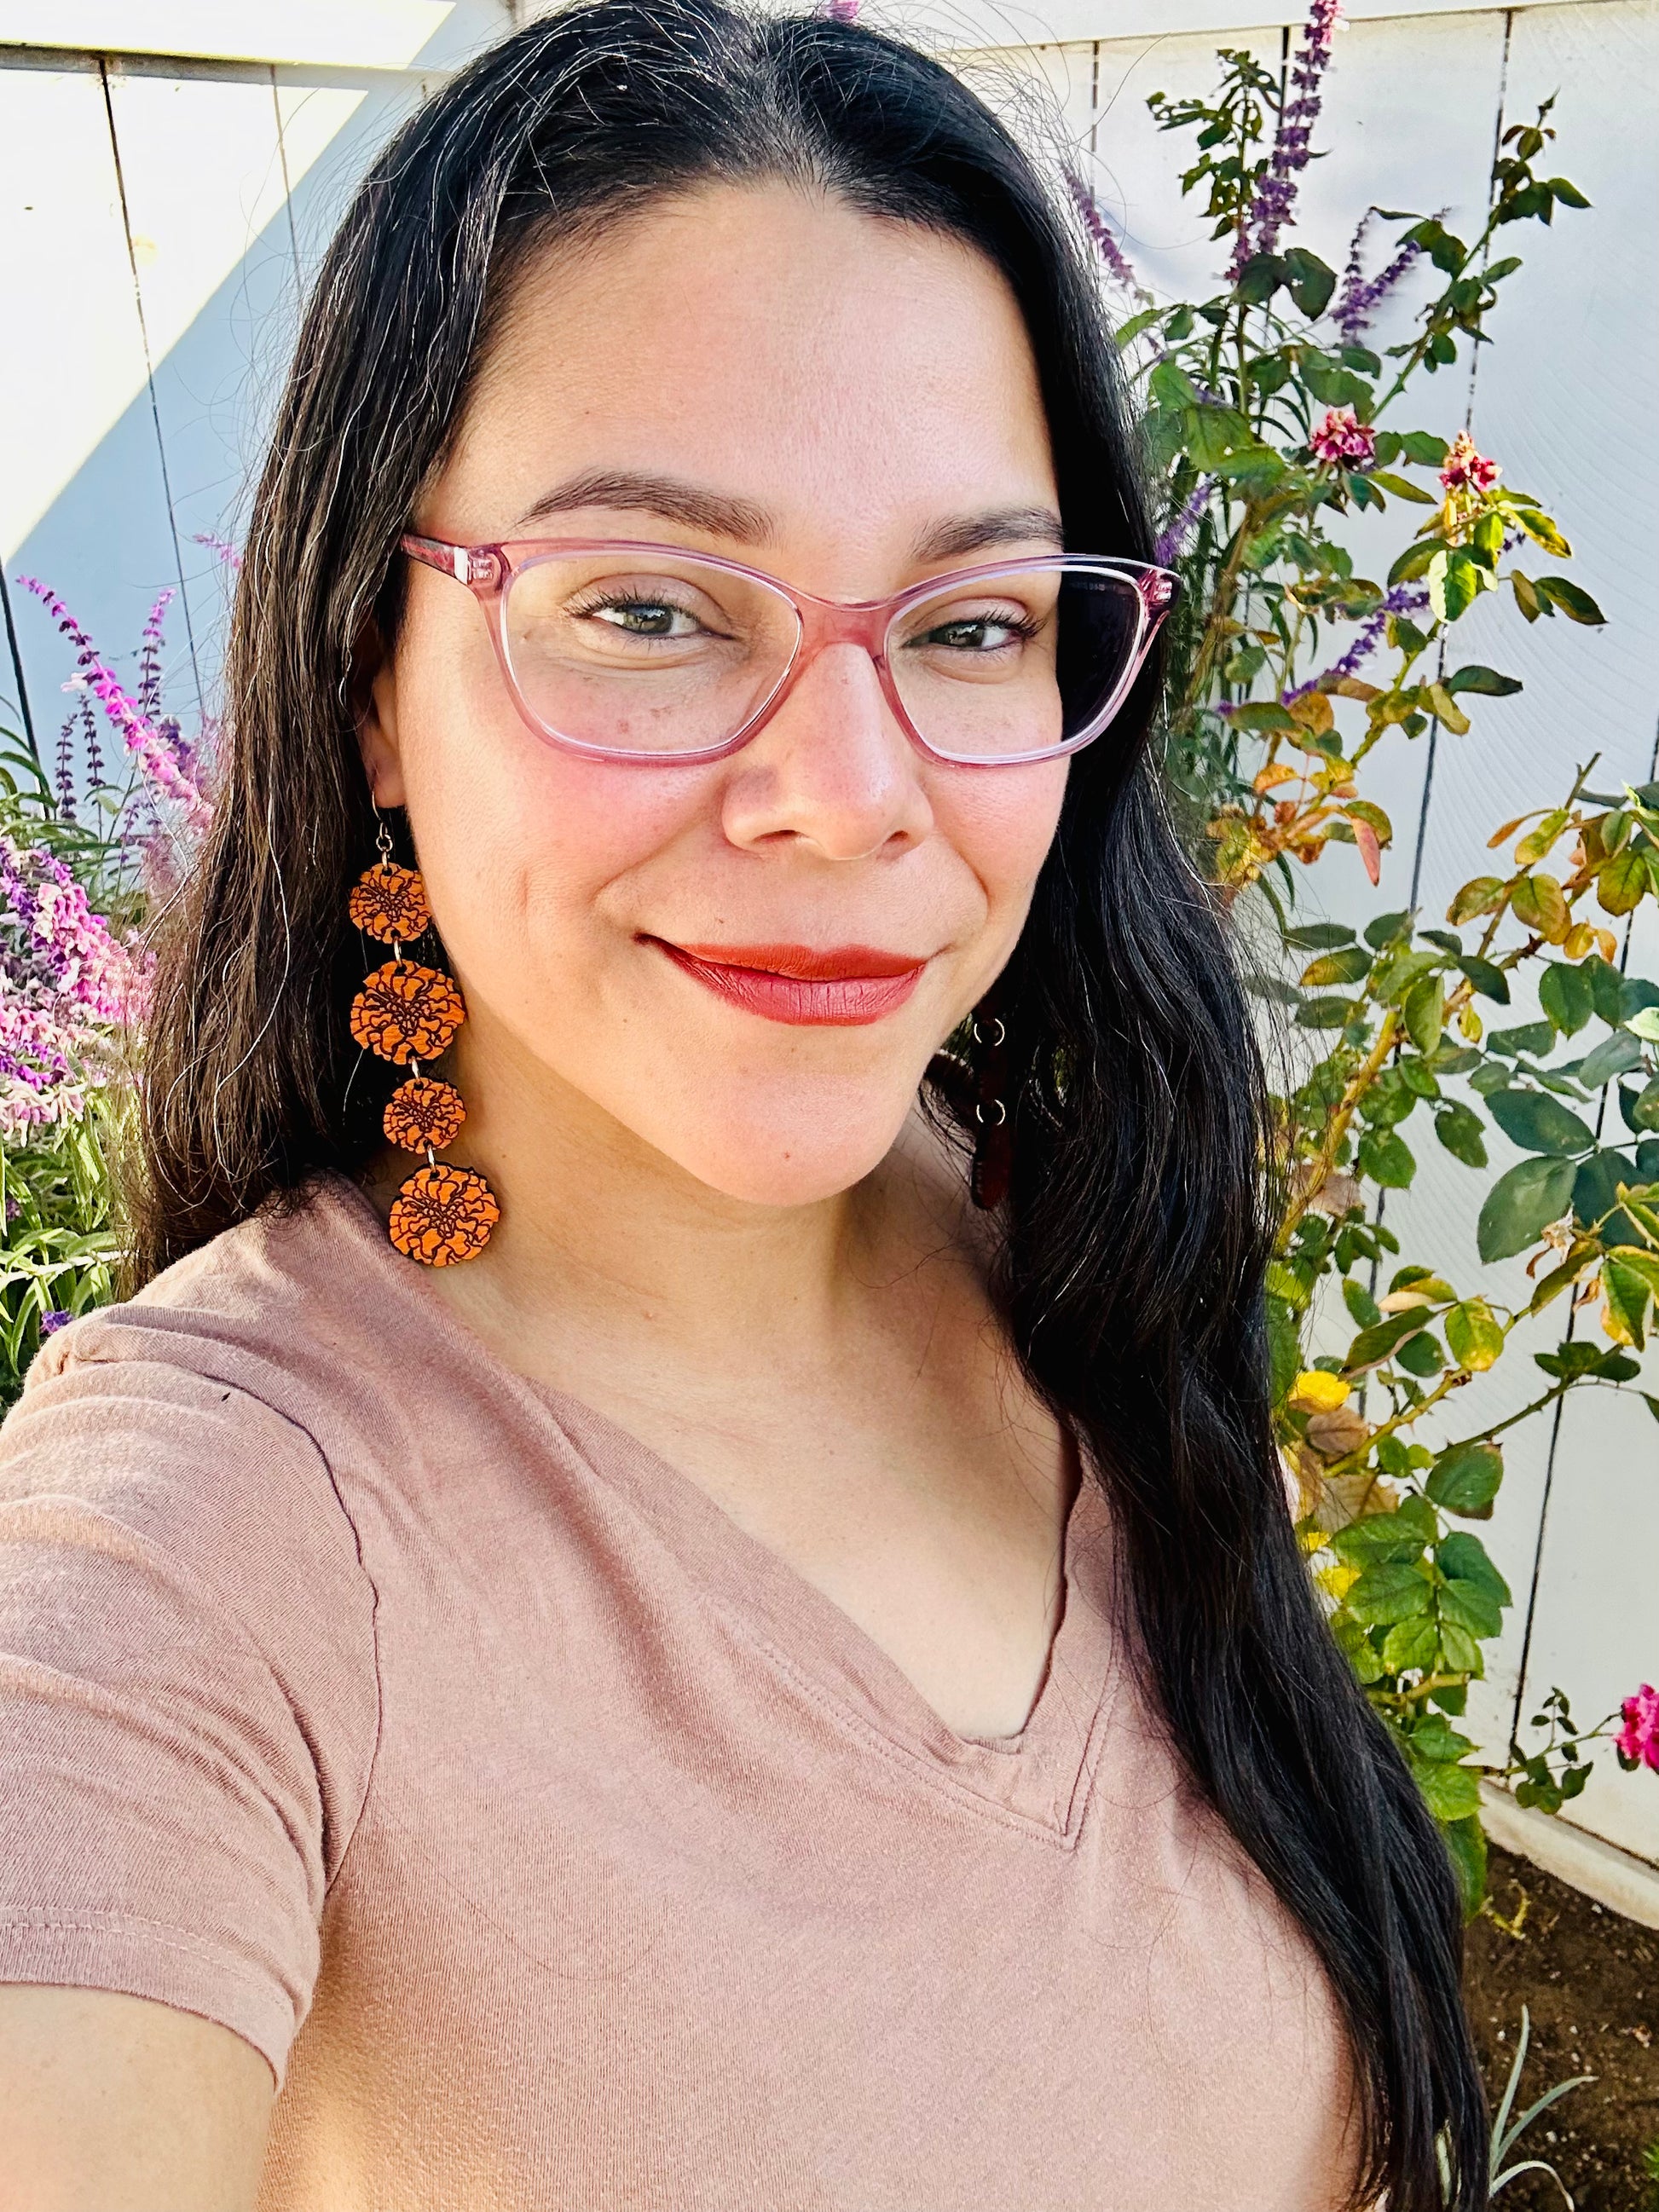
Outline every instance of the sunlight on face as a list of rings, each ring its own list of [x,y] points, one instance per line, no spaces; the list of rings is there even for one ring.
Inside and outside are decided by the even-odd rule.
[[[497,666],[481,609],[455,581],[412,564],[406,625],[377,684],[363,746],[380,805],[404,805],[436,919],[470,1012],[451,1063],[484,1140],[493,1105],[510,1094],[545,1114],[597,1114],[720,1193],[769,1204],[799,1204],[850,1187],[891,1148],[933,1052],[989,986],[1012,950],[1060,815],[1067,763],[947,767],[922,757],[893,720],[862,647],[830,646],[745,749],[712,764],[590,761],[559,750],[520,719]],[[1055,486],[1034,361],[1014,300],[999,274],[964,246],[779,185],[711,187],[648,210],[576,255],[550,252],[530,267],[473,398],[451,460],[414,520],[422,533],[469,544],[517,537],[646,539],[744,562],[828,599],[875,599],[965,563],[1054,550]],[[929,552],[989,513],[1026,518],[990,547]],[[548,511],[549,494],[575,484],[575,503]],[[682,488],[661,499],[625,477]]]

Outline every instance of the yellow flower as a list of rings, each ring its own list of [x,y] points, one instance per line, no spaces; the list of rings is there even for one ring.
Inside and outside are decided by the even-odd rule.
[[[1350,1395],[1350,1386],[1339,1376],[1322,1370],[1310,1370],[1300,1373],[1297,1377],[1290,1395],[1291,1402],[1298,1408],[1314,1413],[1333,1412],[1343,1405]]]

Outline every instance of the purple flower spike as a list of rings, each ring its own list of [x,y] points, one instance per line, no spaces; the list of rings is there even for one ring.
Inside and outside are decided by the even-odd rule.
[[[1376,210],[1369,209],[1356,228],[1341,283],[1329,312],[1345,345],[1360,345],[1382,301],[1391,294],[1421,255],[1420,245],[1407,240],[1379,275],[1367,281],[1363,275],[1363,246]]]
[[[242,565],[242,554],[231,542],[212,533],[198,532],[193,534],[192,542],[201,544],[217,554],[220,558],[233,572],[240,570]]]
[[[1115,281],[1133,292],[1142,289],[1138,277],[1089,189],[1079,174],[1068,167],[1063,171],[1067,190],[1106,270]]]
[[[1430,605],[1427,590],[1407,584],[1394,587],[1361,625],[1349,649],[1322,675],[1281,693],[1281,702],[1287,707],[1298,698],[1341,679],[1357,676],[1359,669],[1384,638],[1389,620],[1395,616],[1410,616],[1424,611]]]
[[[1330,58],[1340,0],[1313,0],[1290,79],[1295,95],[1281,111],[1267,173],[1241,227],[1229,274],[1235,281],[1253,257],[1275,252],[1281,231],[1292,222],[1300,174],[1311,158],[1311,134],[1322,105],[1322,80]]]
[[[157,726],[100,656],[64,600],[36,578],[18,576],[19,586],[40,599],[57,622],[60,631],[75,645],[83,688],[96,697],[147,779],[179,806],[191,831],[204,831],[210,818],[210,807],[196,779],[184,769],[163,726]],[[152,622],[158,619],[165,601],[152,614]]]
[[[1186,553],[1197,531],[1214,486],[1215,478],[1208,477],[1200,479],[1181,511],[1160,533],[1154,545],[1152,558],[1156,566],[1170,567]]]
[[[53,1334],[66,1325],[74,1316],[66,1310],[52,1309],[42,1314],[40,1322],[40,1329],[42,1336]]]

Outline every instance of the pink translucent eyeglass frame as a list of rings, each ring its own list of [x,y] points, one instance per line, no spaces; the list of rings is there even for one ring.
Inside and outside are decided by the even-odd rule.
[[[887,704],[909,741],[925,756],[950,764],[978,767],[1022,765],[1073,753],[1098,737],[1121,708],[1180,586],[1174,572],[1150,564],[1101,556],[1052,555],[981,564],[935,575],[886,599],[847,602],[820,599],[755,567],[682,546],[619,539],[550,538],[460,545],[410,533],[401,538],[402,550],[412,558],[468,586],[484,611],[499,665],[517,712],[534,733],[566,750],[587,757],[650,765],[689,766],[724,759],[745,745],[775,714],[815,657],[830,645],[860,646],[875,667]],[[528,705],[513,672],[506,626],[506,596],[514,575],[539,557],[613,553],[690,560],[769,587],[793,605],[799,626],[795,646],[775,684],[742,726],[716,745],[672,753],[597,746],[550,727]],[[1117,577],[1132,586],[1139,608],[1138,633],[1118,685],[1085,728],[1061,743],[1034,752],[995,756],[953,754],[929,742],[915,726],[889,666],[885,645],[895,620],[906,610],[948,589],[990,577],[1062,568]]]

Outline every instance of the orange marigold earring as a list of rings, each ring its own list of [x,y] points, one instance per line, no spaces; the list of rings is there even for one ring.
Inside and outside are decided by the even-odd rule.
[[[432,918],[420,873],[392,861],[391,834],[382,819],[376,836],[380,859],[360,877],[349,896],[349,916],[355,926],[392,950],[393,957],[368,975],[350,1008],[350,1032],[358,1045],[411,1072],[386,1103],[382,1124],[387,1140],[406,1151],[426,1153],[426,1162],[401,1187],[391,1209],[388,1234],[397,1249],[424,1265],[445,1266],[472,1258],[483,1249],[501,1217],[499,1203],[483,1176],[473,1169],[436,1159],[435,1150],[453,1144],[465,1118],[465,1106],[454,1085],[422,1073],[421,1063],[442,1054],[465,1018],[465,1002],[453,976],[403,957],[403,947],[425,933]]]

